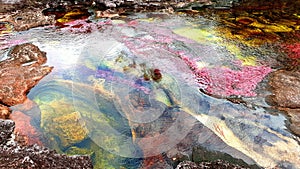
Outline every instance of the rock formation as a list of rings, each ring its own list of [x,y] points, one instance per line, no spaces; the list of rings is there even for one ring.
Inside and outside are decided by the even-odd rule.
[[[14,105],[23,103],[27,98],[26,94],[30,91],[30,89],[36,85],[44,76],[51,72],[52,67],[46,66],[42,66],[47,60],[45,52],[40,51],[38,47],[32,44],[27,43],[27,44],[18,45],[8,54],[8,58],[5,60],[0,62],[0,79],[1,77],[0,86],[0,117],[7,118],[9,114],[9,110],[8,106],[12,106]]]

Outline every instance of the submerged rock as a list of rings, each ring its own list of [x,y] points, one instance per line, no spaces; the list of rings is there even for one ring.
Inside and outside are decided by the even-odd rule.
[[[54,129],[53,132],[60,138],[62,146],[66,147],[79,142],[83,140],[88,137],[89,132],[85,125],[84,125],[82,121],[80,124],[79,120],[82,118],[79,112],[74,112],[69,114],[54,118],[53,119],[53,125]]]
[[[26,95],[29,91],[32,88],[46,75],[52,71],[52,67],[46,66],[42,66],[47,60],[45,52],[40,51],[38,47],[32,44],[26,43],[28,44],[17,45],[9,54],[7,59],[0,62],[0,79],[1,77],[0,86],[0,104],[1,102],[0,110],[1,114],[0,115],[6,117],[9,111],[9,109],[5,106],[11,106],[22,103],[27,99]]]

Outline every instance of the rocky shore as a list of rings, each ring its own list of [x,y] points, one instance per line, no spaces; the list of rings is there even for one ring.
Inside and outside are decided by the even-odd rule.
[[[0,132],[1,130],[0,139],[0,150],[1,154],[0,157],[0,168],[3,169],[12,168],[10,169],[17,168],[30,168],[34,169],[43,168],[58,168],[65,169],[63,168],[78,169],[89,169],[93,168],[91,160],[89,156],[72,156],[62,155],[57,153],[53,150],[48,149],[48,148],[36,145],[30,145],[24,146],[15,141],[13,131],[14,131],[15,123],[10,120],[4,120],[0,119]]]
[[[35,86],[43,77],[50,73],[53,67],[44,66],[47,60],[45,52],[40,51],[38,47],[32,44],[22,44],[14,47],[10,52],[7,59],[0,62],[0,75],[1,79],[0,86],[0,132],[1,130],[0,139],[0,168],[73,168],[84,169],[93,168],[91,159],[87,156],[73,156],[61,155],[50,149],[35,144],[31,145],[25,145],[21,144],[15,140],[15,136],[13,133],[15,127],[15,123],[10,120],[1,120],[4,119],[8,119],[11,111],[9,107],[14,105],[23,103],[27,98],[27,94],[31,88]]]

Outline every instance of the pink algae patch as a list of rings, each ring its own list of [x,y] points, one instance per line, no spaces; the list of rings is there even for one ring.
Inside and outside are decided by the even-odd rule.
[[[254,91],[258,83],[262,81],[265,76],[273,70],[269,67],[263,66],[239,66],[237,71],[226,67],[212,68],[205,67],[203,68],[198,68],[195,61],[191,60],[187,57],[181,57],[185,62],[195,74],[197,82],[201,88],[207,93],[211,95],[226,97],[231,96],[242,96],[249,97],[256,96],[256,93]]]

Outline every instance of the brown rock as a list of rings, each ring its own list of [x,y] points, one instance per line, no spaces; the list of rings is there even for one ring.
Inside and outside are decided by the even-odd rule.
[[[55,22],[54,16],[47,16],[43,15],[42,10],[38,9],[25,9],[21,11],[17,11],[13,13],[7,14],[9,13],[5,13],[1,14],[0,12],[0,22],[8,22],[13,25],[15,31],[22,31],[27,30],[31,28],[48,25],[53,25]]]
[[[300,136],[300,109],[293,109],[285,108],[281,108],[279,109],[283,111],[288,115],[290,123],[289,125],[289,129],[295,134],[299,136]]]
[[[273,95],[271,96],[270,97],[268,101],[272,104],[280,107],[295,108],[300,108],[300,72],[298,71],[277,70],[279,71],[277,71],[273,72],[271,76],[269,81],[269,85],[272,87],[272,91]]]
[[[289,117],[290,123],[289,127],[292,132],[298,135],[300,135],[300,71],[295,71],[279,70],[272,73],[269,80],[269,85],[271,88],[272,95],[268,98],[267,99],[268,103],[276,107],[280,110],[284,111]]]
[[[9,108],[5,106],[0,104],[0,119],[7,119],[9,117],[10,113],[10,112]]]
[[[40,51],[38,47],[37,47],[32,44],[26,43],[28,44],[17,45],[10,53],[8,59],[4,60],[5,61],[0,62],[0,79],[1,77],[0,86],[0,104],[2,104],[0,107],[1,116],[7,114],[9,109],[5,106],[11,106],[22,103],[27,99],[26,95],[32,87],[33,87],[46,75],[52,71],[52,67],[46,66],[41,66],[47,61],[45,52]]]

